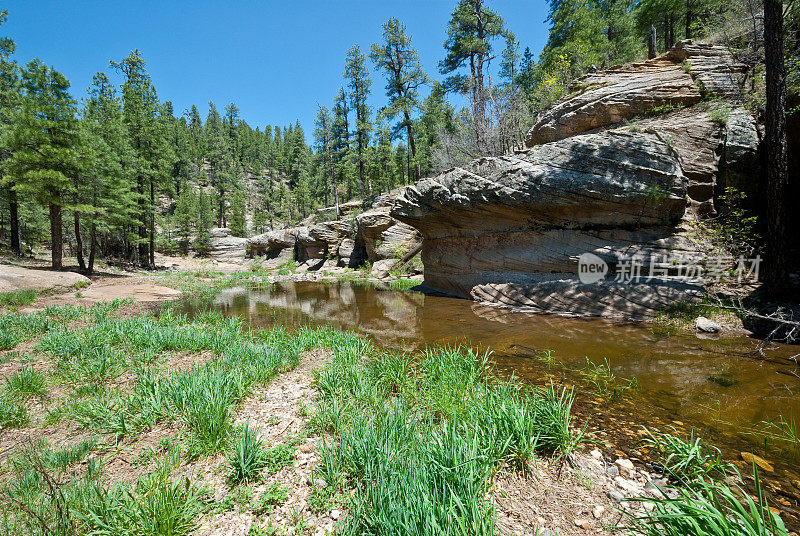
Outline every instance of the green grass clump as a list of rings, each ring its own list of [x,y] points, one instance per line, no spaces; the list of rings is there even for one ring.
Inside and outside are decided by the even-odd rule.
[[[788,532],[783,522],[778,515],[770,511],[762,490],[756,467],[754,465],[755,483],[755,500],[744,489],[732,487],[725,483],[701,479],[696,480],[692,487],[679,489],[679,496],[673,499],[667,498],[656,499],[648,498],[640,499],[653,505],[652,511],[642,516],[623,510],[628,522],[626,528],[630,534],[641,536],[695,536],[699,535],[714,536],[788,536]]]
[[[5,384],[5,396],[21,400],[26,400],[31,397],[36,397],[43,398],[46,394],[47,381],[44,374],[29,367],[23,367],[8,378]]]
[[[615,399],[621,398],[627,391],[634,391],[638,389],[638,383],[636,378],[620,378],[615,375],[607,358],[604,358],[602,362],[598,364],[593,362],[586,358],[586,366],[577,371],[582,374],[598,394],[605,395],[609,395]]]
[[[700,478],[724,478],[728,471],[736,470],[733,466],[722,461],[722,456],[719,449],[704,442],[700,437],[696,437],[693,431],[688,438],[682,438],[674,434],[654,432],[644,428],[648,436],[640,442],[655,453],[667,472],[681,482],[689,484]]]
[[[148,475],[137,482],[135,486],[116,484],[108,490],[97,484],[90,489],[81,518],[92,534],[102,534],[108,536],[127,536],[132,534],[146,536],[186,536],[195,530],[197,516],[206,509],[206,497],[208,493],[206,489],[191,483],[188,479],[178,479],[170,482],[164,475]]]
[[[722,102],[718,102],[711,106],[709,110],[709,116],[714,123],[721,127],[727,126],[732,110],[731,106],[729,104]]]
[[[25,426],[30,421],[26,410],[24,406],[18,403],[8,400],[4,397],[0,397],[0,428],[17,428]]]
[[[419,282],[408,278],[401,277],[396,279],[389,281],[388,286],[390,290],[401,291],[406,291],[414,287],[419,285]]]
[[[37,296],[37,292],[34,290],[15,290],[17,291],[4,292],[0,292],[0,307],[5,307],[14,310],[22,306],[28,305],[34,302]]]
[[[321,396],[312,420],[314,427],[335,433],[333,441],[320,443],[322,461],[318,474],[326,480],[327,488],[316,499],[321,509],[334,501],[337,487],[354,486],[344,533],[434,534],[442,527],[460,527],[469,534],[495,534],[493,505],[484,499],[499,464],[508,459],[523,469],[538,455],[568,456],[583,437],[570,428],[572,392],[551,386],[538,389],[523,389],[514,381],[500,381],[487,365],[489,355],[455,347],[428,349],[416,359],[401,355],[380,353],[358,337],[344,335],[331,341],[335,359],[314,377]]]
[[[258,430],[245,423],[241,430],[238,440],[234,444],[233,450],[228,460],[229,466],[230,467],[228,477],[230,482],[234,484],[238,484],[255,480],[261,470],[266,464],[266,460],[264,454],[263,444],[258,435]]]

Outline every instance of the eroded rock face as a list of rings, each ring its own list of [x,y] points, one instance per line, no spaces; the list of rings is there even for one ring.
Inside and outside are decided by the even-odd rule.
[[[465,168],[455,168],[409,187],[396,201],[391,215],[419,230],[425,240],[457,236],[484,236],[491,233],[559,228],[602,228],[673,225],[681,219],[685,210],[686,181],[675,154],[669,146],[653,134],[624,131],[614,131],[598,134],[587,134],[532,148],[512,155],[478,159]]]
[[[410,187],[397,199],[391,215],[419,230],[424,238],[422,256],[425,267],[424,287],[451,295],[536,310],[582,315],[617,315],[642,319],[677,299],[694,299],[701,291],[700,287],[658,279],[642,285],[607,280],[589,285],[578,281],[578,256],[590,252],[607,262],[612,275],[618,258],[638,256],[646,258],[696,252],[697,244],[677,231],[687,208],[686,191],[688,181],[682,171],[679,154],[656,133],[614,130],[576,136],[504,156],[478,159],[465,168],[452,169]]]
[[[412,227],[397,220],[389,214],[395,199],[395,195],[385,194],[373,199],[369,209],[359,214],[353,214],[364,205],[360,200],[340,205],[341,218],[313,224],[313,218],[309,219],[310,225],[271,231],[247,240],[248,253],[253,256],[265,256],[269,259],[278,258],[289,260],[293,259],[309,270],[321,269],[326,261],[332,265],[354,268],[360,266],[366,261],[374,263],[382,260],[395,259],[415,246],[420,240],[419,233]],[[315,214],[328,214],[332,209],[326,208]]]
[[[357,239],[361,241],[368,260],[373,263],[380,260],[397,258],[399,254],[407,251],[419,241],[419,235],[413,227],[399,221],[390,215],[392,204],[382,204],[377,207],[356,216],[356,221],[358,232]]]
[[[654,108],[667,105],[676,106],[692,105],[700,101],[702,97],[700,90],[691,77],[681,66],[666,58],[661,57],[653,60],[614,68],[582,77],[575,82],[569,95],[559,103],[542,113],[537,122],[526,137],[525,143],[526,147],[558,140],[593,129],[614,124],[646,113]]]
[[[669,108],[691,106],[701,101],[704,96],[730,97],[739,93],[741,85],[743,68],[724,47],[684,41],[663,55],[651,60],[612,68],[585,76],[575,81],[569,94],[554,106],[542,112],[525,139],[525,147],[551,142],[598,128],[612,125]]]

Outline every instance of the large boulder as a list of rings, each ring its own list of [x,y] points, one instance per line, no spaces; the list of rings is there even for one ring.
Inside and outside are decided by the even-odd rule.
[[[687,181],[675,150],[656,133],[634,132],[625,129],[576,136],[503,156],[478,159],[464,168],[455,168],[408,188],[396,201],[391,215],[419,230],[423,237],[422,257],[425,268],[424,286],[450,295],[546,311],[585,315],[621,315],[645,318],[668,303],[683,299],[695,299],[701,291],[698,286],[656,277],[644,283],[631,284],[609,278],[590,284],[580,282],[578,275],[578,257],[590,252],[606,263],[612,276],[623,257],[664,258],[668,255],[695,254],[699,247],[680,231],[687,204],[686,195]]]
[[[686,204],[686,181],[674,152],[666,143],[653,134],[625,131],[613,131],[599,134],[587,134],[532,148],[508,156],[480,158],[464,168],[453,168],[408,188],[396,201],[391,215],[419,230],[425,240],[457,236],[480,236],[489,233],[561,228],[634,227],[676,224],[683,216]]]
[[[582,77],[572,84],[570,93],[560,102],[540,115],[537,122],[525,138],[526,147],[554,141],[600,127],[615,124],[627,119],[646,114],[657,107],[693,105],[702,99],[699,88],[688,73],[679,65],[664,57],[610,69]]]
[[[573,83],[567,96],[550,108],[542,112],[525,139],[525,146],[530,147],[534,145],[551,142],[584,132],[670,109],[694,105],[707,95],[730,97],[740,92],[743,68],[724,47],[684,41],[663,55],[650,60],[611,68],[584,76]]]
[[[268,259],[275,259],[280,258],[286,260],[291,260],[294,256],[294,252],[297,235],[297,228],[287,228],[285,229],[275,230],[252,237],[248,239],[247,246],[248,253],[252,256],[264,256]]]
[[[245,258],[248,239],[239,237],[232,236],[230,230],[226,228],[214,228],[210,230],[211,237],[209,241],[208,255],[220,261],[235,263],[243,262]]]
[[[755,120],[751,113],[740,107],[734,109],[728,118],[726,126],[724,147],[722,153],[718,191],[723,192],[724,188],[731,187],[745,193],[748,199],[748,204],[752,205],[756,203],[762,193],[760,189],[758,180],[761,176],[760,137]]]

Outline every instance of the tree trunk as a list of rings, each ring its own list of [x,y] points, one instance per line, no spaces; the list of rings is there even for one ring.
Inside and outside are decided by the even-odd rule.
[[[50,232],[51,236],[51,252],[52,268],[58,270],[62,268],[63,247],[62,242],[62,207],[56,203],[50,202],[49,205]]]
[[[150,270],[155,269],[155,262],[154,258],[155,244],[155,188],[151,179],[150,186],[150,218],[149,241],[149,255],[148,262]]]
[[[692,4],[692,0],[686,0],[685,9],[685,39],[691,39],[692,37],[691,25],[693,20]]]
[[[91,226],[90,233],[90,249],[89,253],[87,271],[86,270],[87,275],[91,275],[93,272],[93,268],[96,250],[96,226],[94,221]]]
[[[13,188],[13,184],[9,185],[8,195],[10,222],[10,242],[12,253],[20,257],[22,253],[21,246],[18,207],[16,192]]]
[[[414,160],[415,166],[415,173],[416,181],[421,180],[421,168],[416,158],[416,153],[417,155],[415,140],[413,134],[412,125],[408,111],[404,111],[404,118],[406,123],[407,133],[411,155]]]
[[[769,296],[773,298],[786,298],[785,293],[789,286],[787,258],[788,242],[787,213],[785,199],[788,192],[786,125],[785,109],[786,93],[783,36],[783,8],[781,0],[764,0],[764,43],[766,74],[765,142],[767,203],[766,210],[766,254],[764,270],[764,286]]]
[[[651,59],[655,58],[657,54],[657,32],[654,24],[651,28],[650,33],[648,37],[648,58]]]
[[[81,234],[80,229],[80,218],[78,213],[74,211],[74,228],[76,244],[76,255],[80,270],[86,273],[86,266],[84,261],[83,252],[83,246]]]

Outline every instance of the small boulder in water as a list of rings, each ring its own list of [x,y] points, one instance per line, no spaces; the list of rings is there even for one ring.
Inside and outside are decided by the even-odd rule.
[[[709,333],[717,333],[721,331],[721,326],[717,323],[705,317],[701,316],[695,320],[695,325],[697,330],[702,332]]]

